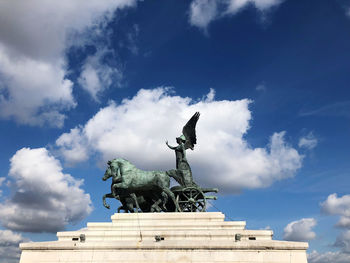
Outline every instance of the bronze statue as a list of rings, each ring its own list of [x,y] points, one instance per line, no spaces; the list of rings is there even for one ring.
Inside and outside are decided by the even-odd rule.
[[[176,138],[178,145],[173,147],[166,140],[166,145],[171,149],[175,151],[176,159],[176,169],[165,171],[143,171],[137,168],[126,159],[118,158],[108,161],[108,167],[103,178],[101,178],[105,181],[112,176],[111,193],[103,195],[103,203],[105,207],[109,209],[110,207],[105,200],[107,198],[114,198],[120,201],[121,205],[118,209],[119,213],[122,209],[126,212],[185,212],[206,211],[206,199],[216,199],[216,196],[207,196],[203,193],[212,192],[217,192],[217,188],[201,188],[193,181],[192,172],[186,157],[186,150],[189,149],[193,150],[196,143],[196,135],[195,128],[200,115],[197,111],[182,129],[183,134]],[[175,186],[169,189],[171,176],[179,183],[179,186]]]
[[[175,150],[176,160],[176,170],[171,170],[167,173],[174,178],[179,184],[183,186],[187,186],[194,185],[191,169],[186,157],[186,150],[189,149],[193,150],[194,146],[196,143],[196,134],[195,130],[196,124],[199,118],[200,114],[199,112],[196,112],[183,128],[182,133],[184,133],[175,139],[178,144],[178,146],[173,147],[168,144],[168,141],[166,141],[166,144],[170,149]]]
[[[137,210],[140,210],[140,206],[138,203],[137,194],[144,197],[145,200],[152,200],[152,196],[158,193],[158,197],[150,207],[150,211],[153,210],[151,206],[163,202],[164,204],[164,209],[169,196],[175,204],[176,203],[175,196],[169,189],[170,183],[170,178],[165,171],[143,171],[137,168],[127,160],[120,158],[118,158],[108,162],[109,166],[103,178],[104,181],[111,177],[113,177],[111,188],[111,193],[104,196],[103,200],[104,200],[105,207],[110,208],[105,202],[105,198],[113,196],[115,199],[118,195],[120,201],[122,202],[122,206],[125,207],[122,200],[130,196],[133,200]],[[127,207],[131,204],[128,204]]]

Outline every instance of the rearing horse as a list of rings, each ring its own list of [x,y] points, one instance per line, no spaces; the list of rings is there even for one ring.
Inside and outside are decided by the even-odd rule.
[[[176,207],[176,211],[180,211],[179,207],[176,201],[173,193],[169,190],[170,184],[170,178],[166,171],[144,171],[137,168],[127,160],[120,158],[118,158],[108,162],[109,166],[104,175],[103,180],[107,180],[108,178],[113,176],[113,180],[111,187],[111,193],[106,195],[103,198],[104,204],[106,207],[110,207],[104,202],[106,197],[112,198],[116,198],[118,196],[125,196],[129,195],[133,198],[137,208],[139,210],[139,206],[135,192],[136,193],[144,192],[143,193],[149,192],[150,193],[159,192],[164,199],[171,198]]]
[[[122,199],[114,192],[113,185],[121,181],[121,178],[119,169],[115,170],[112,171],[112,167],[110,166],[111,162],[112,161],[108,161],[108,163],[107,163],[109,166],[106,171],[102,179],[104,181],[105,181],[109,178],[112,177],[111,192],[112,193],[106,194],[103,197],[103,205],[108,209],[110,209],[110,205],[106,203],[106,198],[115,198],[119,200],[122,204],[123,205],[118,208],[118,213],[123,208],[126,212],[130,211],[130,212],[134,210],[124,202],[123,203],[123,199]]]
[[[111,168],[111,161],[108,161],[108,166],[109,166],[102,179],[105,181],[112,176],[111,193],[103,195],[103,204],[108,210],[110,207],[106,202],[106,198],[115,198],[120,201],[122,205],[118,209],[118,214],[122,208],[126,212],[134,213],[134,204],[136,204],[135,200],[137,200],[137,204],[141,204],[141,209],[144,210],[158,211],[161,209],[157,206],[162,200],[157,201],[152,207],[147,203],[152,202],[152,200],[145,200],[143,193],[137,193],[137,197],[135,193],[126,193],[125,191],[123,196],[122,193],[116,193],[113,187],[116,183],[121,181],[120,169],[115,170],[113,166]],[[158,197],[155,198],[158,199]]]

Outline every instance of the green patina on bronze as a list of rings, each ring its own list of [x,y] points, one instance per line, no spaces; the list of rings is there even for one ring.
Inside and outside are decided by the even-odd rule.
[[[102,179],[105,181],[112,176],[111,193],[103,195],[103,203],[105,207],[109,209],[110,207],[106,202],[105,198],[114,198],[120,201],[121,205],[117,211],[132,212],[187,212],[206,211],[206,207],[207,199],[216,199],[216,196],[206,196],[205,193],[210,192],[218,192],[217,188],[201,188],[193,181],[192,172],[186,157],[186,150],[189,149],[193,150],[196,143],[196,136],[195,127],[200,115],[197,111],[182,129],[183,134],[176,138],[178,146],[170,146],[166,140],[166,144],[169,148],[175,151],[176,159],[176,169],[165,171],[144,171],[137,168],[130,162],[121,158],[117,158],[107,162],[108,167]],[[174,178],[180,185],[170,188],[170,178]]]

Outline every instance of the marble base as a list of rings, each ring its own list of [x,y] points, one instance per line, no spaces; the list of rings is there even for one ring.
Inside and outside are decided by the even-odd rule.
[[[87,228],[83,230],[60,232],[56,233],[59,241],[23,243],[19,245],[22,251],[20,263],[62,262],[97,263],[128,262],[219,262],[252,263],[307,263],[306,255],[307,243],[301,242],[292,242],[272,240],[273,232],[269,230],[245,230],[245,221],[224,221],[224,214],[217,212],[208,212],[204,213],[154,213],[116,214],[111,217],[112,222],[104,223],[88,223]]]

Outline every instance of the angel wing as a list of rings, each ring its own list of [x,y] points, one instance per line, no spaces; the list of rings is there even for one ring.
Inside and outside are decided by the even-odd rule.
[[[182,132],[186,139],[185,146],[186,149],[190,148],[192,151],[195,143],[196,145],[196,132],[195,130],[196,124],[199,118],[200,114],[199,112],[196,112],[186,124],[183,128]]]

